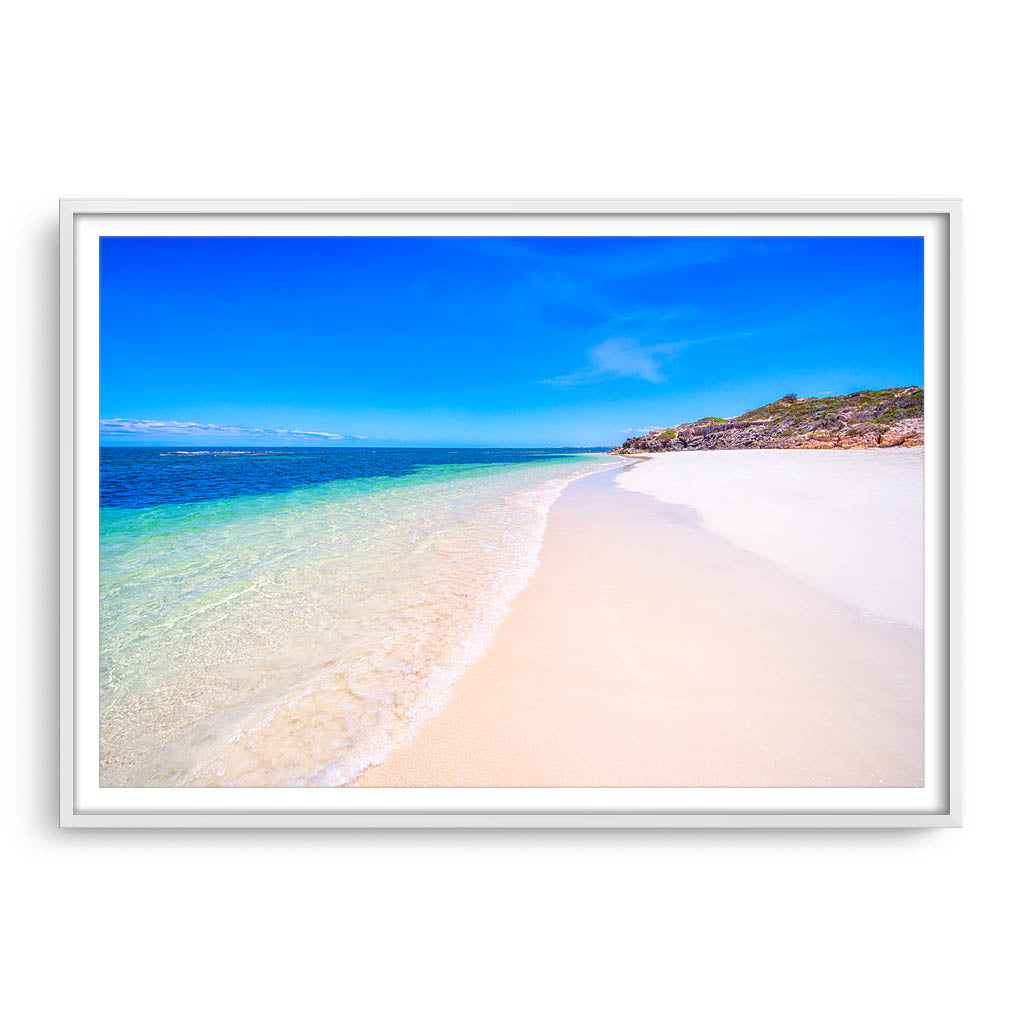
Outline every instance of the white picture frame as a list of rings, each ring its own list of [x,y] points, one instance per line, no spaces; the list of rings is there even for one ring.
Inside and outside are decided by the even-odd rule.
[[[60,667],[60,823],[63,827],[110,828],[910,828],[962,824],[959,643],[960,469],[959,412],[961,203],[956,200],[472,200],[67,200],[60,203]],[[539,218],[655,226],[658,233],[684,233],[683,225],[763,222],[767,233],[780,233],[779,224],[801,225],[812,233],[873,233],[885,224],[923,225],[932,243],[926,250],[927,357],[928,429],[926,528],[927,671],[926,794],[912,806],[886,790],[844,791],[821,789],[801,804],[797,791],[716,791],[476,790],[412,792],[403,790],[188,790],[166,798],[167,790],[100,790],[92,776],[88,702],[96,700],[88,669],[96,649],[96,596],[89,584],[95,553],[95,460],[88,452],[97,445],[93,414],[98,402],[98,330],[91,329],[98,312],[98,266],[91,249],[102,233],[224,233],[260,224],[271,233],[339,233],[372,217],[403,224],[456,218],[472,232],[488,233],[488,225],[537,222]]]

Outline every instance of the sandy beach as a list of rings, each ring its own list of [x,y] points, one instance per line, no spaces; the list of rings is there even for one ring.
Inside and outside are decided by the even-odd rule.
[[[489,652],[458,679],[449,704],[408,742],[356,780],[360,786],[919,786],[923,783],[921,577],[913,571],[920,563],[922,458],[920,450],[865,452],[723,452],[656,456],[571,482],[550,511],[538,569],[497,631]]]
[[[688,455],[654,455],[616,478],[621,487],[698,510],[703,527],[743,548],[759,553],[813,587],[887,620],[923,627],[923,446],[903,449],[696,452]]]

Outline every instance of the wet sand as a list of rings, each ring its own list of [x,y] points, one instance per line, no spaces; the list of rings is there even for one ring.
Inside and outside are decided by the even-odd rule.
[[[665,503],[615,484],[621,468],[570,483],[551,510],[537,571],[502,623],[489,652],[458,679],[450,703],[406,744],[356,780],[360,786],[577,787],[616,786],[920,786],[923,781],[923,634],[917,627],[882,620],[808,585],[773,562],[707,530],[691,507]]]

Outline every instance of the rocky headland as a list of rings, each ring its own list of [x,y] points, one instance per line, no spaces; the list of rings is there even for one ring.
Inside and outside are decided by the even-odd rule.
[[[800,398],[791,393],[774,402],[732,418],[709,417],[630,438],[611,452],[622,455],[677,451],[740,449],[837,449],[920,446],[924,443],[924,393],[922,388],[912,386],[878,391],[862,391],[842,396]]]

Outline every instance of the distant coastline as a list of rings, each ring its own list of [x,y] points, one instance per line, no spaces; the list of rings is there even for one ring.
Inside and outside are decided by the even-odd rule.
[[[672,427],[655,429],[644,435],[629,438],[619,447],[610,450],[619,455],[693,450],[762,449],[848,449],[914,447],[924,444],[924,393],[922,388],[913,386],[875,391],[860,391],[845,395],[800,398],[793,394],[786,395],[774,402],[731,418],[710,416]]]

